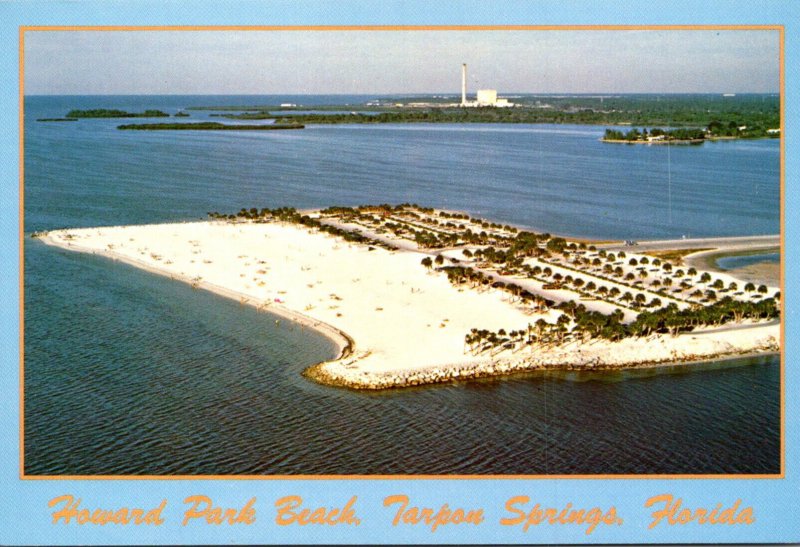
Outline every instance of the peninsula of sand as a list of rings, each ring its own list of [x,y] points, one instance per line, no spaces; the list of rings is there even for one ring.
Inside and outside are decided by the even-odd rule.
[[[48,244],[74,251],[101,255],[224,295],[322,332],[339,345],[337,357],[306,370],[307,375],[320,382],[355,388],[382,389],[554,368],[598,370],[692,362],[780,350],[779,288],[744,283],[723,273],[710,274],[643,254],[608,251],[589,245],[472,219],[464,215],[409,206],[305,212],[243,210],[237,215],[214,215],[211,221],[59,230],[37,235]]]

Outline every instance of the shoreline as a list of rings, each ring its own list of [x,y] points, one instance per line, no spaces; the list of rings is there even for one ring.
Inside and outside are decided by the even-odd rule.
[[[715,249],[700,251],[687,255],[684,259],[687,265],[706,270],[724,273],[737,277],[746,282],[762,282],[779,285],[781,273],[781,264],[767,261],[731,269],[725,269],[720,267],[717,262],[718,258],[747,256],[753,256],[765,254],[780,253],[780,248],[771,246],[758,249],[751,249],[727,251],[723,249]]]
[[[670,144],[677,145],[698,145],[706,142],[729,141],[748,141],[772,139],[781,139],[779,137],[764,135],[766,136],[749,137],[727,136],[719,136],[707,137],[700,139],[689,139],[665,140],[652,141],[640,140],[610,139],[600,137],[599,142],[615,144],[636,144],[659,145],[666,145]]]
[[[505,368],[501,371],[476,368],[472,370],[458,369],[447,374],[433,373],[425,371],[413,376],[388,376],[369,383],[362,383],[342,378],[325,370],[326,362],[314,364],[303,371],[303,376],[324,385],[361,391],[369,390],[376,391],[415,387],[420,387],[482,379],[501,379],[536,373],[561,372],[609,373],[636,370],[646,370],[672,368],[683,368],[690,369],[695,366],[706,364],[766,356],[781,356],[779,348],[762,351],[752,351],[725,353],[700,357],[695,359],[674,361],[666,360],[638,362],[624,365],[566,365],[550,364],[542,366],[525,366],[511,367],[500,364],[493,367],[497,369]]]
[[[665,140],[654,141],[634,140],[607,139],[601,138],[600,141],[604,143],[617,144],[633,144],[656,145],[698,145],[702,144],[707,140],[712,140],[710,139],[701,139],[679,140],[673,140],[669,141]],[[736,140],[740,140],[737,137]]]
[[[342,239],[291,224],[273,222],[261,224],[208,221],[204,222],[56,230],[37,236],[46,244],[69,250],[98,255],[175,279],[308,326],[332,340],[338,349],[337,357],[308,367],[302,375],[322,384],[357,389],[380,389],[406,387],[547,370],[613,371],[689,364],[773,353],[779,351],[780,324],[759,323],[729,328],[693,331],[674,336],[663,334],[612,341],[569,342],[535,348],[507,349],[468,355],[462,337],[475,323],[497,329],[497,325],[518,326],[534,322],[499,291],[453,288],[440,272],[424,272],[418,262],[425,252],[380,250],[364,244],[346,244]],[[273,251],[262,256],[269,261],[299,240],[299,247],[266,276],[283,275],[277,286],[285,289],[251,287],[243,270],[213,265],[231,262],[234,254],[254,247],[255,240],[263,246],[273,245]],[[217,282],[181,272],[181,267],[205,274],[216,268]],[[353,277],[366,270],[375,273],[363,281]],[[286,299],[301,303],[284,306],[283,297],[273,296],[288,292]],[[345,271],[336,280],[332,265]],[[328,276],[319,282],[315,269]],[[132,250],[142,240],[148,246]],[[324,301],[330,305],[325,309],[316,303]],[[381,304],[371,313],[366,307]],[[213,243],[212,254],[203,254]],[[324,283],[324,290],[313,287]],[[410,348],[409,340],[418,345]]]
[[[99,256],[126,264],[132,267],[188,284],[195,288],[202,289],[232,300],[236,300],[241,304],[252,306],[257,310],[272,314],[297,323],[302,326],[311,328],[326,337],[336,345],[338,353],[334,360],[345,359],[355,351],[355,342],[351,336],[337,328],[315,318],[310,317],[277,303],[270,303],[261,306],[248,295],[244,293],[201,280],[198,281],[183,275],[177,274],[156,268],[146,263],[112,251],[97,250],[73,244],[66,245],[51,238],[48,234],[37,237],[44,244],[66,250]]]

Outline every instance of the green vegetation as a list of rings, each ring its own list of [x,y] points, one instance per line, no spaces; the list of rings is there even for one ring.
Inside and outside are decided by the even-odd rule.
[[[486,351],[518,350],[527,345],[533,348],[575,340],[605,339],[614,341],[629,337],[646,337],[655,333],[675,335],[702,327],[715,327],[731,322],[775,320],[780,317],[780,292],[768,298],[769,287],[746,283],[740,293],[737,282],[726,283],[694,268],[680,268],[662,258],[644,256],[628,257],[625,252],[597,251],[594,245],[527,231],[454,212],[439,211],[414,204],[362,205],[355,207],[331,206],[313,217],[289,208],[242,209],[236,214],[209,213],[210,218],[235,222],[292,222],[335,235],[351,242],[396,249],[393,244],[362,232],[379,234],[390,233],[407,241],[415,241],[421,249],[448,249],[466,245],[461,254],[473,263],[469,266],[456,258],[448,258],[439,251],[430,252],[419,261],[422,267],[445,274],[452,285],[479,290],[498,290],[507,293],[507,301],[535,314],[555,310],[560,312],[553,323],[542,317],[526,328],[515,331],[474,329],[465,336],[465,350],[477,354]],[[569,290],[576,296],[558,304],[539,293],[535,287],[540,283],[545,290]],[[610,314],[588,309],[581,301],[598,299],[614,304],[616,308]],[[636,311],[635,320],[622,309]],[[667,291],[673,284],[681,287]],[[532,286],[526,280],[538,282]]]
[[[195,123],[168,123],[146,124],[131,124],[121,125],[116,128],[123,130],[225,130],[248,131],[301,129],[305,126],[298,124],[240,125],[230,125],[213,122],[197,122]]]
[[[743,302],[726,297],[706,307],[680,310],[673,304],[651,312],[642,312],[633,323],[622,324],[622,313],[603,314],[587,310],[583,304],[577,304],[573,301],[564,302],[555,307],[563,312],[555,322],[549,322],[541,318],[524,329],[506,332],[504,328],[496,332],[474,328],[465,337],[465,344],[473,355],[488,351],[493,353],[498,349],[517,349],[517,345],[524,346],[549,346],[563,343],[567,338],[619,340],[628,337],[646,337],[655,333],[676,335],[685,331],[690,331],[698,326],[718,326],[733,321],[739,322],[745,319],[760,320],[776,319],[780,314],[774,299],[770,298],[757,303]]]
[[[78,121],[77,118],[41,118],[36,120],[36,121],[41,122],[71,122]]]
[[[275,119],[279,116],[274,115],[269,112],[260,111],[258,112],[244,112],[236,114],[210,114],[210,116],[215,117],[222,117],[227,119],[246,120],[256,120]]]
[[[738,125],[734,120],[725,125],[713,120],[706,129],[690,128],[680,128],[669,130],[658,128],[653,128],[648,132],[647,128],[639,129],[634,127],[626,132],[612,129],[606,129],[602,141],[609,142],[643,143],[654,144],[679,143],[700,144],[706,140],[723,139],[768,138],[779,138],[780,133],[775,131],[768,132],[768,129],[760,125]]]
[[[710,128],[713,135],[719,138],[733,136],[732,129],[747,126],[742,132],[749,137],[780,127],[780,98],[776,95],[737,95],[733,97],[706,94],[690,95],[642,95],[593,96],[563,96],[533,95],[513,97],[514,108],[462,108],[454,105],[460,98],[403,97],[383,99],[379,101],[361,104],[282,107],[275,105],[203,106],[190,108],[196,110],[214,110],[222,112],[240,112],[229,116],[244,119],[285,119],[279,113],[295,110],[338,111],[345,109],[351,114],[332,113],[300,114],[291,116],[292,120],[305,124],[358,123],[537,123],[613,125]]]
[[[640,131],[637,127],[624,132],[618,130],[606,129],[603,138],[605,142],[652,143],[665,143],[669,142],[698,144],[703,142],[707,135],[706,131],[702,129],[692,128],[682,128],[671,130],[663,130],[659,128],[653,128],[650,132],[645,128]]]
[[[373,240],[353,231],[341,229],[337,227],[322,223],[318,220],[302,214],[292,207],[284,207],[272,209],[266,208],[258,209],[254,207],[249,209],[242,208],[237,214],[222,214],[215,212],[209,212],[208,217],[217,220],[249,220],[257,222],[267,222],[272,220],[295,223],[312,228],[340,237],[349,242],[373,244],[391,250],[397,249],[393,246],[383,242]]]
[[[113,109],[93,109],[89,110],[72,110],[67,113],[66,117],[71,118],[128,118],[151,117],[169,117],[169,114],[159,110],[147,110],[141,113],[134,113]]]

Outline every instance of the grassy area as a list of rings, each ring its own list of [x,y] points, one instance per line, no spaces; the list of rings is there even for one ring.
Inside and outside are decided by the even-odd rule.
[[[687,249],[665,250],[653,250],[647,251],[647,254],[662,259],[660,260],[671,262],[678,265],[683,265],[683,258],[691,254],[712,250],[712,248],[701,248],[699,249]]]

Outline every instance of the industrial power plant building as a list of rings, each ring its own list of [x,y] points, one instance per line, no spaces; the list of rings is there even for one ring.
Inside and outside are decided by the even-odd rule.
[[[476,101],[468,101],[466,96],[467,78],[467,65],[462,63],[462,97],[460,106],[465,107],[508,107],[515,106],[506,99],[497,97],[497,90],[489,89],[477,90]]]

